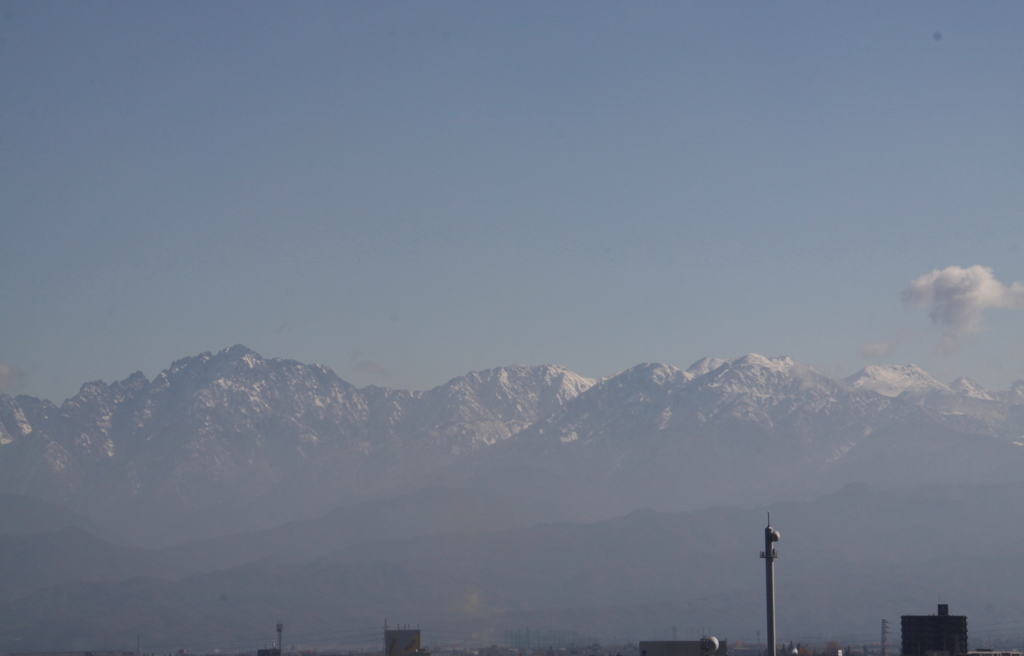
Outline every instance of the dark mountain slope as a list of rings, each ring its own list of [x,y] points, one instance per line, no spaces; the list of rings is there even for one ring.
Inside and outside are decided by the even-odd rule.
[[[570,628],[599,635],[642,636],[659,617],[681,626],[709,626],[722,637],[748,639],[763,620],[763,562],[757,556],[765,518],[762,510],[709,509],[698,512],[666,513],[643,511],[593,524],[549,524],[521,530],[461,532],[352,545],[307,563],[275,559],[176,580],[138,579],[49,587],[0,606],[0,635],[25,638],[54,637],[32,648],[63,648],[71,638],[94,645],[140,633],[165,647],[253,640],[281,617],[296,635],[335,632],[339,625],[376,626],[383,617],[470,632],[500,631],[524,626]],[[972,637],[1024,611],[1017,588],[1024,569],[1024,484],[977,486],[934,486],[912,490],[879,490],[856,484],[810,503],[779,504],[772,508],[773,524],[782,531],[777,567],[780,636],[794,639],[857,635],[860,642],[875,634],[880,617],[931,612],[937,593],[972,620]]]

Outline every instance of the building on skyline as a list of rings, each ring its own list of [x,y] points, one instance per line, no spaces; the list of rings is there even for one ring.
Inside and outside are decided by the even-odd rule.
[[[428,653],[421,649],[421,635],[419,629],[385,629],[385,656],[408,656],[415,654],[430,656]]]
[[[901,617],[902,656],[964,656],[968,651],[967,616],[949,616],[948,604],[938,604],[938,615],[914,616],[909,615]]]
[[[716,641],[718,648],[711,648],[715,645],[705,640],[684,641],[680,640],[662,641],[643,641],[639,643],[640,656],[728,656],[727,640]]]

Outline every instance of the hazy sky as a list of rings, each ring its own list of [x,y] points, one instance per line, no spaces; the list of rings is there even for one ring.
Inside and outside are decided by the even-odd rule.
[[[647,360],[684,367],[702,356],[789,355],[832,376],[847,376],[868,363],[916,363],[947,382],[962,374],[998,390],[1024,374],[1024,269],[1024,3],[654,3],[546,2],[118,3],[0,2],[0,390],[63,400],[89,379],[118,380],[139,369],[151,378],[175,359],[242,343],[265,355],[326,364],[353,384],[427,389],[465,372],[509,364],[559,363],[587,376],[604,376]]]

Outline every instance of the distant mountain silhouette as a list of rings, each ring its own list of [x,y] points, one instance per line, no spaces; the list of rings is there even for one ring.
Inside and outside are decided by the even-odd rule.
[[[91,382],[60,406],[26,396],[0,396],[0,491],[26,495],[67,506],[112,531],[151,546],[259,529],[317,516],[337,506],[410,494],[424,485],[487,486],[481,498],[518,498],[519,523],[558,518],[585,520],[606,518],[644,507],[666,510],[696,509],[712,504],[750,505],[769,499],[809,499],[858,480],[887,485],[913,485],[937,481],[1024,481],[1024,397],[1016,386],[1005,392],[988,392],[964,378],[947,387],[916,367],[870,367],[841,382],[786,358],[767,358],[752,354],[729,360],[705,358],[685,371],[663,364],[642,364],[598,382],[553,365],[504,367],[467,374],[426,392],[352,387],[324,366],[264,358],[243,346],[178,360],[150,382],[140,372],[114,384]],[[524,478],[497,472],[531,472]],[[528,492],[539,485],[545,495]]]
[[[609,520],[585,524],[561,522],[514,529],[475,529],[389,538],[387,525],[359,526],[357,537],[335,531],[340,516],[332,513],[303,527],[291,526],[299,542],[333,533],[319,544],[322,555],[292,550],[272,532],[246,535],[248,543],[267,546],[249,553],[247,562],[214,571],[191,571],[181,549],[103,553],[99,541],[74,534],[38,538],[54,546],[35,556],[0,545],[8,559],[4,579],[24,560],[35,557],[35,589],[0,606],[0,648],[58,649],[72,643],[129,647],[130,636],[140,632],[151,645],[244,643],[255,640],[282,617],[295,636],[337,633],[341,626],[375,626],[384,614],[489,642],[498,641],[508,628],[571,629],[605,638],[645,638],[668,625],[709,628],[719,636],[749,641],[763,620],[763,563],[757,556],[765,509],[711,509],[689,512],[638,511]],[[886,491],[855,483],[812,502],[773,504],[772,521],[782,534],[777,565],[779,637],[801,641],[840,637],[855,644],[874,640],[880,618],[932,612],[937,594],[971,619],[972,645],[982,644],[1024,611],[1017,584],[1024,570],[1024,485],[938,485]],[[46,563],[74,562],[76,558],[91,564],[71,582],[54,585]],[[215,550],[215,542],[191,544],[191,556]],[[376,512],[398,520],[404,510],[377,507]],[[450,510],[457,500],[437,501]]]
[[[179,644],[242,644],[284,617],[293,635],[326,634],[341,621],[375,627],[384,617],[430,623],[495,642],[505,627],[570,627],[591,635],[644,637],[666,625],[713,627],[723,637],[750,641],[763,613],[758,539],[769,507],[783,536],[778,581],[780,635],[800,640],[809,626],[843,635],[874,636],[881,618],[930,611],[938,593],[972,618],[972,637],[1024,613],[1015,584],[1024,568],[1024,383],[993,393],[964,378],[946,386],[912,365],[869,367],[845,380],[832,379],[786,357],[705,358],[685,370],[658,363],[641,364],[602,380],[587,379],[555,365],[503,367],[466,374],[425,392],[353,387],[325,367],[262,357],[242,345],[177,361],[150,382],[140,372],[113,384],[90,382],[61,406],[24,396],[0,398],[0,649],[133,648],[129,637],[141,634],[167,652]]]

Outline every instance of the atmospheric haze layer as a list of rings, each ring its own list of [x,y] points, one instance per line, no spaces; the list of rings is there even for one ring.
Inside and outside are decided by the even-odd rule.
[[[641,364],[602,380],[588,379],[555,365],[502,367],[466,374],[425,392],[350,386],[327,367],[264,357],[241,345],[178,360],[151,381],[139,373],[112,384],[91,382],[60,406],[32,397],[0,395],[0,527],[3,547],[2,632],[13,648],[63,649],[72,644],[119,644],[140,632],[160,646],[251,640],[281,616],[302,636],[334,631],[339,616],[356,623],[401,616],[439,623],[493,642],[508,628],[570,626],[588,635],[642,638],[664,625],[713,626],[718,634],[749,641],[760,622],[763,594],[757,550],[766,507],[785,534],[779,568],[779,639],[806,639],[831,633],[869,641],[881,616],[927,611],[939,593],[971,615],[973,636],[1024,611],[1013,586],[1024,538],[1024,382],[992,392],[963,377],[946,386],[915,366],[872,365],[840,381],[784,357],[703,358],[685,370],[662,364]]]

